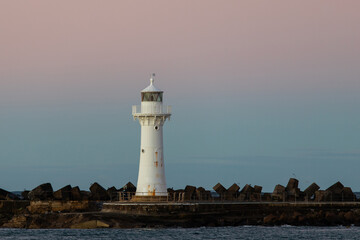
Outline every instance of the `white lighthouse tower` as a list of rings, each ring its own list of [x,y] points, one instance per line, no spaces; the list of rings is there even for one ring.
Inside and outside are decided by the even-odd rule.
[[[154,86],[154,82],[155,74],[151,74],[150,83],[148,87],[141,91],[141,106],[133,106],[132,113],[134,120],[138,119],[141,126],[141,137],[140,160],[137,186],[136,197],[143,198],[140,196],[167,196],[167,190],[165,177],[163,147],[163,126],[167,118],[170,120],[171,112],[171,107],[169,106],[163,107],[163,92]]]

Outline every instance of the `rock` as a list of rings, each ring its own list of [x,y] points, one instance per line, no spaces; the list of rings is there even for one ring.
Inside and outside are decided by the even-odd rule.
[[[349,211],[344,214],[344,219],[349,223],[353,223],[355,219],[355,216],[353,212],[351,211]]]
[[[257,193],[261,194],[262,188],[262,186],[255,185],[254,188],[254,192]]]
[[[287,214],[283,213],[282,213],[279,218],[279,222],[282,224],[285,224],[289,222],[289,216]]]
[[[277,185],[276,185],[272,194],[272,200],[275,201],[285,201],[286,199],[286,188],[283,186],[279,184]]]
[[[196,187],[194,186],[187,185],[184,190],[186,192],[191,192],[192,193],[196,191]]]
[[[325,215],[325,220],[327,221],[328,225],[336,225],[343,224],[343,221],[336,213],[332,212],[326,212]]]
[[[15,215],[10,221],[6,223],[1,226],[3,228],[25,228],[26,226],[27,220],[25,216],[23,215]]]
[[[252,196],[254,192],[254,188],[251,185],[247,184],[246,184],[240,192],[241,196],[242,195],[240,199],[244,201],[245,200],[252,200]]]
[[[304,194],[305,194],[307,200],[314,199],[315,195],[315,192],[319,190],[321,188],[315,183],[316,182],[312,183],[309,187],[304,190]]]
[[[20,198],[16,195],[12,193],[10,193],[6,196],[6,200],[12,201],[13,200],[20,200]]]
[[[324,197],[325,191],[323,190],[319,190],[315,192],[315,197],[314,201],[318,202],[323,201],[324,201]]]
[[[87,191],[85,191],[81,190],[80,192],[81,196],[81,200],[85,200],[86,201],[91,199],[91,192]]]
[[[185,188],[185,200],[195,200],[196,198],[196,187],[194,186],[187,185]]]
[[[277,217],[275,215],[271,214],[268,215],[263,218],[263,223],[266,225],[275,225],[277,220]]]
[[[297,201],[305,201],[305,193],[303,191],[299,191],[299,192],[297,196]]]
[[[272,196],[271,195],[273,194],[269,193],[264,193],[261,198],[262,201],[268,201],[268,202],[272,200]]]
[[[255,185],[253,188],[253,193],[251,195],[251,199],[249,200],[254,201],[260,201],[262,200],[261,197],[262,186]]]
[[[96,182],[90,186],[91,195],[90,198],[91,200],[100,201],[106,201],[110,200],[110,198],[108,194],[104,188],[99,184]]]
[[[254,189],[251,185],[247,184],[246,184],[242,190],[239,192],[247,194],[249,193],[250,194],[254,192]]]
[[[276,185],[274,189],[273,194],[282,194],[286,191],[284,186],[283,186],[279,184],[277,185]]]
[[[239,191],[240,187],[236,184],[235,183],[227,189],[226,198],[228,200],[233,200],[237,198],[239,194]]]
[[[211,198],[211,192],[206,190],[202,187],[198,187],[196,190],[196,198],[199,200],[210,200]]]
[[[19,196],[10,192],[9,192],[6,197],[6,200],[20,200]]]
[[[130,182],[129,182],[123,186],[120,190],[121,191],[135,193],[136,191],[136,187]]]
[[[228,192],[233,194],[238,192],[240,189],[240,187],[235,183],[227,189]]]
[[[122,188],[118,190],[118,196],[119,200],[123,201],[126,200],[131,200],[134,196],[136,192],[136,187],[130,182],[127,183],[127,184],[122,187]]]
[[[78,186],[74,186],[76,187],[71,188],[71,200],[74,201],[79,201],[83,200],[81,192]]]
[[[329,201],[344,201],[344,193],[346,194],[348,194],[350,195],[346,197],[353,198],[353,195],[351,194],[352,190],[348,188],[344,191],[344,187],[342,183],[340,182],[338,182],[334,184],[327,189],[326,188],[327,195],[329,195],[326,200]]]
[[[107,224],[101,221],[97,220],[91,220],[84,222],[75,224],[70,227],[72,229],[88,229],[103,228],[107,228],[111,227]]]
[[[87,201],[31,201],[29,206],[27,206],[27,210],[28,210],[30,214],[41,214],[54,213],[67,212],[65,213],[73,212],[71,213],[77,212],[92,211],[96,211],[97,209],[94,203],[94,206]]]
[[[5,190],[0,188],[0,200],[5,200],[7,195],[9,192]]]
[[[319,190],[315,192],[315,201],[320,202],[324,202],[339,201],[340,198],[341,200],[341,194],[334,194],[331,192],[327,190]]]
[[[224,186],[219,183],[217,183],[213,188],[215,192],[219,194],[220,196],[227,191]]]
[[[28,195],[30,191],[25,190],[25,192],[24,190],[21,194],[23,200],[29,200]]]
[[[71,185],[68,185],[54,192],[54,199],[57,200],[70,201],[71,199],[71,189],[72,189]]]
[[[239,193],[238,197],[237,198],[238,201],[244,201],[248,200],[247,195],[243,193]]]
[[[53,189],[50,183],[46,183],[40,185],[29,192],[28,195],[30,201],[38,201],[47,200],[51,200],[54,198],[53,195]]]
[[[174,201],[176,197],[175,194],[175,190],[172,188],[167,188],[167,192],[169,197],[169,201]]]
[[[344,187],[341,194],[342,196],[342,201],[356,201],[356,197],[351,188],[349,187]]]
[[[0,188],[0,200],[19,200],[19,197],[16,195],[12,193]]]
[[[184,189],[178,189],[174,191],[173,196],[174,200],[179,201],[183,201],[184,199],[185,192]]]
[[[118,191],[114,186],[112,187],[107,189],[107,192],[110,197],[110,200],[113,201],[117,201],[119,200],[119,196]]]
[[[205,194],[205,198],[201,200],[211,200],[213,198],[211,192],[212,191],[206,190],[204,194]]]
[[[197,188],[196,189],[196,199],[201,200],[203,200],[205,196],[204,196],[206,191],[203,187],[199,187]]]
[[[299,190],[298,185],[299,181],[298,180],[294,178],[290,178],[287,185],[285,189],[287,193],[287,200],[290,201],[294,201],[299,197],[300,193],[300,188]]]
[[[290,178],[286,187],[287,192],[288,191],[292,189],[297,189],[298,187],[299,180],[298,182],[298,180],[294,178]]]
[[[341,182],[338,181],[338,182],[334,184],[327,189],[325,190],[329,191],[334,194],[341,194],[342,190],[343,190],[344,186]]]

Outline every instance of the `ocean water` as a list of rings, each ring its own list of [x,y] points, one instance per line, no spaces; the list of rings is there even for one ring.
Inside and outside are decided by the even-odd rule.
[[[36,230],[20,229],[0,229],[0,239],[10,240],[28,240],[47,239],[56,240],[61,239],[72,240],[79,239],[83,240],[108,239],[132,239],[136,240],[143,239],[255,239],[323,239],[360,239],[360,227],[301,227],[287,226],[273,227],[251,226],[241,226],[237,227],[227,227],[177,228],[155,229],[98,229],[84,230],[62,229],[40,229]]]

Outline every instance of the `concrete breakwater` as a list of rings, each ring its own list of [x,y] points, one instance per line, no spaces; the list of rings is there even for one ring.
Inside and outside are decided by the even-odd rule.
[[[228,202],[219,202],[215,203],[203,202],[194,202],[191,203],[105,203],[102,212],[107,213],[117,213],[126,216],[131,216],[128,220],[136,219],[135,225],[142,227],[150,225],[166,227],[175,226],[188,227],[211,226],[226,226],[249,225],[280,225],[284,224],[297,225],[330,226],[335,225],[360,225],[360,203],[310,203],[306,202],[298,203],[278,203],[254,202],[250,203]]]
[[[283,202],[279,203],[267,202],[249,202],[245,203],[233,202],[217,202],[149,203],[132,203],[80,201],[70,201],[66,202],[56,201],[0,201],[0,226],[4,228],[130,228],[153,227],[186,227],[215,226],[262,225],[281,225],[285,224],[292,225],[318,226],[351,225],[360,226],[360,202],[334,202],[314,203],[305,202],[297,203]]]
[[[76,187],[66,186],[54,192],[50,183],[42,184],[30,191],[24,191],[19,195],[0,189],[0,227],[13,228],[98,228],[169,227],[229,226],[244,225],[279,225],[283,224],[298,225],[328,226],[335,225],[360,225],[360,201],[349,187],[343,186],[339,181],[323,191],[315,182],[303,191],[298,188],[298,180],[291,178],[286,186],[276,185],[273,193],[262,193],[262,187],[246,184],[242,189],[235,183],[227,189],[219,183],[214,186],[212,192],[201,187],[189,186],[177,190],[169,189],[166,197],[157,198],[151,197],[133,198],[137,187],[130,183],[119,189],[112,187],[106,190],[97,183],[92,184],[88,191],[83,191]]]

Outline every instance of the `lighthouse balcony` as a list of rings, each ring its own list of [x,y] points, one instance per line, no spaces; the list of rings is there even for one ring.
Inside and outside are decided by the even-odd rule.
[[[132,114],[134,117],[137,116],[149,116],[154,115],[159,116],[170,116],[171,114],[172,107],[170,106],[160,106],[156,105],[150,106],[145,106],[136,105],[132,106]]]

